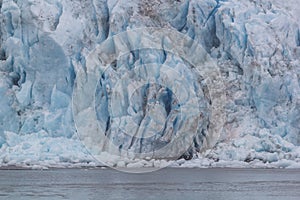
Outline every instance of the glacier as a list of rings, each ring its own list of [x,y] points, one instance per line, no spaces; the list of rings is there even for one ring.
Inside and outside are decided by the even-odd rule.
[[[140,123],[143,111],[141,95],[151,100],[151,90],[155,96],[162,87],[154,84],[133,92],[128,102],[123,103],[119,96],[113,96],[113,110],[110,114],[107,92],[110,86],[123,87],[130,84],[129,78],[133,72],[140,78],[148,74],[154,78],[156,71],[147,68],[147,64],[154,62],[160,71],[168,70],[164,65],[173,66],[177,74],[179,86],[186,87],[193,87],[202,114],[192,131],[195,136],[190,147],[178,160],[173,157],[169,160],[155,160],[150,166],[164,165],[175,159],[170,166],[197,167],[300,167],[300,30],[298,1],[226,0],[162,0],[147,1],[143,0],[120,1],[114,0],[25,0],[0,0],[0,33],[0,166],[10,165],[38,167],[98,165],[85,146],[101,143],[102,147],[108,149],[105,141],[98,141],[94,138],[85,137],[86,141],[80,137],[86,135],[75,126],[80,121],[88,120],[89,115],[74,119],[73,92],[77,85],[78,78],[87,71],[92,53],[112,37],[132,30],[151,27],[166,28],[196,41],[217,65],[221,78],[215,81],[215,85],[222,85],[226,97],[223,108],[216,108],[212,113],[212,102],[218,98],[204,81],[205,77],[197,76],[190,64],[181,57],[160,49],[141,49],[129,52],[118,58],[97,84],[96,109],[101,111],[95,116],[103,130],[116,127],[116,120],[120,120],[121,129],[132,130]],[[138,167],[150,165],[143,161],[118,160],[118,150],[129,150],[133,145],[133,152],[137,153],[152,152],[158,143],[148,138],[143,144],[141,140],[134,140],[118,131],[113,131],[108,134],[117,148],[116,155],[103,155],[109,158],[119,166]],[[177,101],[172,92],[165,89],[158,98],[162,106],[147,113],[149,127],[142,124],[140,134],[161,130],[161,122],[174,115],[177,108],[169,105]],[[79,93],[80,108],[87,106],[92,101],[89,97]],[[224,114],[224,120],[214,124],[212,115]],[[137,36],[132,42],[140,45],[141,38]],[[216,127],[222,131],[216,135],[211,134]],[[109,117],[114,117],[115,122],[107,125]],[[163,139],[168,139],[167,132],[161,132]],[[117,68],[121,70],[117,75],[113,70]],[[108,45],[107,52],[115,48]],[[137,70],[145,65],[145,71]],[[118,83],[119,77],[123,77],[122,81]],[[192,113],[194,105],[190,107]]]

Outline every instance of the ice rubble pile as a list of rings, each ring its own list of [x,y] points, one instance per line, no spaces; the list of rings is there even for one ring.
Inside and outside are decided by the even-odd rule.
[[[87,57],[92,50],[112,35],[135,28],[148,27],[162,27],[174,29],[198,41],[217,63],[222,74],[227,97],[225,109],[226,119],[223,125],[224,130],[216,146],[203,152],[188,162],[178,161],[176,165],[189,166],[262,166],[287,167],[299,166],[300,158],[300,36],[300,9],[297,5],[297,0],[276,0],[272,1],[252,0],[241,1],[235,0],[204,0],[155,1],[134,0],[130,1],[104,0],[77,0],[73,1],[61,0],[30,0],[26,1],[16,0],[0,0],[1,33],[0,60],[0,165],[47,165],[51,166],[93,162],[78,139],[72,115],[72,92],[77,70],[85,67]],[[165,53],[153,52],[143,52],[135,60],[142,63],[149,53],[159,62],[163,64]],[[194,150],[200,150],[204,133],[195,144]],[[207,131],[209,121],[205,121],[202,133]]]

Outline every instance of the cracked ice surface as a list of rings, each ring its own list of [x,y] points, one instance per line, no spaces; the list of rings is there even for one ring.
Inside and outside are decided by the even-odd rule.
[[[219,66],[227,96],[225,110],[226,120],[223,125],[223,132],[216,146],[211,149],[203,149],[203,141],[209,131],[209,115],[204,117],[202,130],[197,135],[191,152],[200,158],[189,162],[194,166],[258,166],[291,167],[296,166],[300,159],[299,147],[300,143],[300,25],[298,21],[300,12],[297,0],[284,1],[280,0],[269,1],[255,0],[240,1],[236,0],[212,0],[152,1],[80,0],[71,1],[61,0],[33,0],[23,1],[1,0],[0,81],[0,161],[1,165],[10,164],[84,163],[92,161],[78,140],[72,114],[72,93],[77,71],[86,68],[87,57],[94,48],[111,36],[130,29],[144,27],[162,27],[181,32],[199,42]],[[128,62],[138,62],[142,64],[151,58],[155,63],[162,64],[166,55],[160,51],[141,51],[139,57],[123,58]],[[184,62],[178,58],[167,55],[171,63]],[[153,111],[155,116],[164,117],[161,108]],[[189,79],[190,71],[186,71],[186,79],[193,84],[195,79]],[[199,94],[209,94],[203,85]],[[202,149],[202,154],[194,153]],[[99,115],[100,122],[104,116]],[[178,165],[184,165],[181,160]],[[209,95],[206,100],[209,104]]]

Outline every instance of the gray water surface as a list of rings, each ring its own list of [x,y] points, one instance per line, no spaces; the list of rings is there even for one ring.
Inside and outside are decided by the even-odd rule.
[[[274,169],[202,169],[166,168],[155,172],[143,174],[131,174],[109,169],[54,169],[39,171],[41,170],[0,170],[0,199],[103,199],[107,200],[112,199],[120,200],[127,199],[140,199],[144,200],[149,199],[157,200],[162,199],[173,199],[171,200],[183,199],[187,200],[192,199],[245,199],[266,200],[270,199],[275,200],[279,199],[288,200],[293,199],[300,200],[300,170]]]

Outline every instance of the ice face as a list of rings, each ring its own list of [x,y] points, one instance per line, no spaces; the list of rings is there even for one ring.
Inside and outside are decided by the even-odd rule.
[[[90,54],[87,59],[86,69],[78,72],[76,78],[76,83],[74,87],[73,103],[74,117],[80,137],[88,149],[95,154],[104,151],[113,155],[125,157],[130,153],[130,158],[141,158],[154,159],[161,158],[173,160],[185,153],[191,145],[193,141],[200,146],[204,138],[207,146],[212,145],[217,134],[221,131],[220,124],[225,123],[216,118],[216,113],[220,120],[224,118],[219,113],[225,94],[220,82],[221,78],[217,68],[209,57],[204,49],[200,47],[191,39],[182,34],[165,29],[153,28],[144,28],[120,33],[105,41]],[[215,118],[210,121],[209,137],[201,136],[197,140],[194,135],[208,129],[208,118]],[[201,91],[205,87],[212,92]],[[205,98],[209,96],[218,98],[214,99]],[[134,62],[127,63],[128,58]],[[177,41],[176,45],[169,41]],[[96,108],[92,107],[96,100]],[[157,59],[157,56],[162,56],[162,59]],[[208,103],[211,110],[209,112]]]
[[[300,129],[300,30],[298,19],[300,11],[297,5],[297,0],[285,1],[281,0],[269,1],[205,0],[177,1],[134,1],[97,0],[73,1],[57,0],[53,1],[39,0],[22,1],[4,0],[0,2],[1,11],[0,78],[0,142],[1,150],[7,156],[2,156],[2,164],[25,156],[28,149],[24,143],[24,136],[32,141],[32,146],[37,143],[43,146],[43,138],[47,138],[51,141],[67,141],[68,147],[60,151],[81,152],[78,142],[73,116],[72,103],[72,94],[78,71],[86,69],[89,55],[96,47],[112,36],[128,30],[144,27],[168,28],[181,33],[193,39],[206,50],[218,65],[226,92],[226,103],[224,107],[225,121],[221,125],[223,130],[214,153],[207,156],[214,160],[243,160],[247,153],[238,156],[235,151],[275,153],[280,158],[285,158],[299,161]],[[110,79],[102,78],[99,82],[97,89],[101,95],[97,96],[95,109],[99,110],[97,117],[105,131],[107,127],[114,128],[117,120],[126,131],[141,127],[139,134],[161,131],[161,122],[172,116],[172,111],[177,110],[169,104],[176,100],[168,89],[159,94],[159,85],[150,85],[131,92],[129,80],[133,72],[142,77],[148,70],[136,72],[140,66],[150,62],[155,63],[159,70],[164,63],[175,67],[183,64],[181,74],[185,78],[184,82],[178,82],[181,87],[198,87],[198,97],[206,109],[192,147],[189,152],[193,153],[213,147],[205,142],[216,138],[208,134],[213,123],[209,107],[211,91],[203,85],[197,85],[191,67],[178,57],[159,51],[140,50],[124,56],[114,64],[124,70],[113,77],[113,71],[106,72]],[[117,82],[119,76],[126,78],[119,87],[126,85],[131,96],[128,101],[123,102],[120,98],[108,95],[110,86],[118,87]],[[158,96],[160,104],[147,112],[143,123],[141,119],[144,99],[140,98],[146,93],[146,99],[151,100],[151,90]],[[112,139],[121,149],[140,142],[128,140],[115,131]],[[262,155],[251,154],[249,162],[256,159],[265,161],[276,162],[275,156],[261,159]],[[143,152],[153,149],[152,143],[148,141],[147,145],[136,145],[135,151]],[[45,160],[43,152],[40,156],[28,158],[34,160]],[[86,97],[82,95],[82,106],[89,106]],[[44,145],[55,150],[55,142]],[[109,116],[115,119],[114,123],[107,125]],[[53,153],[46,160],[56,159],[57,154]],[[9,151],[15,151],[15,157],[10,157]],[[113,97],[111,106],[106,99]],[[134,38],[134,43],[140,43],[139,38]],[[157,75],[155,71],[151,71],[153,78]],[[242,143],[248,139],[252,141],[247,144]],[[74,156],[69,162],[77,161]],[[119,96],[129,95],[125,92]],[[283,150],[288,146],[290,151]],[[110,106],[115,110],[108,110]]]

